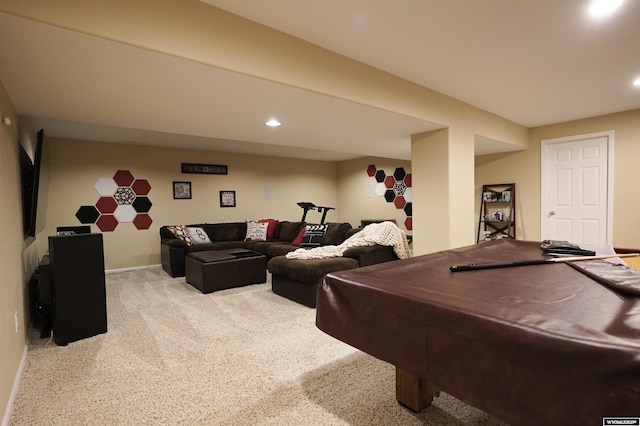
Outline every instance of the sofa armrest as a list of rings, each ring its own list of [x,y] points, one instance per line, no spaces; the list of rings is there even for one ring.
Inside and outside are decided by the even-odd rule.
[[[184,241],[174,237],[175,238],[166,238],[161,240],[161,245],[166,245],[172,247],[183,248],[185,249],[189,246]]]
[[[360,267],[394,260],[398,260],[398,258],[394,252],[393,247],[389,246],[374,245],[372,246],[363,246],[353,247],[346,250],[343,255],[345,257],[349,257],[357,260]]]

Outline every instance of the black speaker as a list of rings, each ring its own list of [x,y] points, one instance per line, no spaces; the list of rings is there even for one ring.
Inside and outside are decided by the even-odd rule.
[[[76,234],[76,235],[49,236],[49,255],[50,259],[54,341],[59,345],[66,345],[71,342],[107,332],[106,297],[103,246],[102,234]]]

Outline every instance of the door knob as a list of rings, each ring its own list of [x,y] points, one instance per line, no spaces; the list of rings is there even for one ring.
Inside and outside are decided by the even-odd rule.
[[[549,210],[549,215],[551,216],[555,215],[555,211],[551,210],[550,212]]]

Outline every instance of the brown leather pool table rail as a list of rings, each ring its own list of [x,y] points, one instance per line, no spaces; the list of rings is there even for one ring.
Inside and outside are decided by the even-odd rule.
[[[450,265],[507,260],[526,260],[544,257],[538,243],[509,240],[491,242],[327,275],[318,293],[316,324],[323,331],[359,349],[396,366],[396,397],[400,402],[417,411],[429,405],[439,389],[514,424],[600,424],[605,416],[640,416],[640,298],[617,293],[563,263],[451,273]]]

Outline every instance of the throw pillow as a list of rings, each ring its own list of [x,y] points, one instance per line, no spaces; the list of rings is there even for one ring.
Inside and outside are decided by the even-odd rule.
[[[246,234],[245,241],[256,241],[254,240],[265,241],[267,238],[267,229],[269,224],[265,222],[258,222],[249,221],[247,224],[247,230]]]
[[[168,226],[167,229],[172,232],[174,236],[183,241],[188,245],[186,246],[192,246],[193,242],[184,225],[178,225],[176,226]]]
[[[300,246],[302,241],[302,239],[306,230],[306,227],[303,227],[299,232],[297,236],[295,237],[291,243],[291,245],[298,246]]]
[[[267,239],[273,239],[275,234],[275,230],[278,223],[278,220],[268,219],[263,219],[258,222],[264,223],[268,223],[267,234]]]
[[[303,247],[317,247],[322,245],[327,230],[328,224],[324,224],[322,225],[307,225],[304,233],[302,239],[300,246]]]
[[[206,244],[210,244],[212,243],[204,229],[200,227],[186,227],[186,231],[191,238],[194,245]]]

